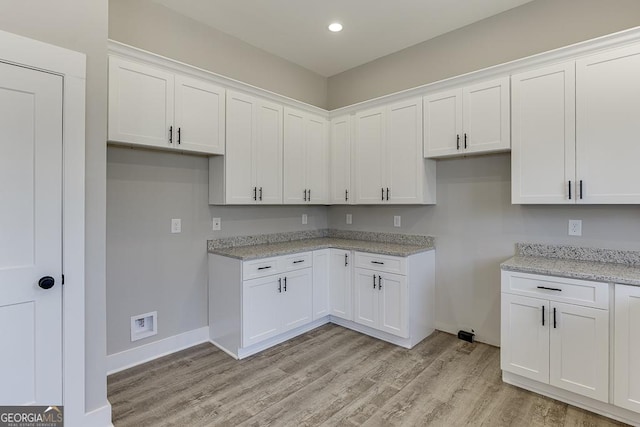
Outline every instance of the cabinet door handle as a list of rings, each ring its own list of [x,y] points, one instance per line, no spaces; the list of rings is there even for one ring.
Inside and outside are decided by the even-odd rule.
[[[257,199],[257,187],[254,187],[253,190],[253,200],[256,201]]]
[[[381,188],[381,200],[384,201],[384,188]]]
[[[305,260],[297,260],[292,262],[294,263],[292,264],[296,264],[305,262]]]
[[[279,285],[278,288],[278,292],[281,293],[282,291],[282,285],[281,287],[282,280],[280,277],[278,280]]]
[[[378,289],[381,290],[382,288],[382,277],[380,276],[378,276]]]
[[[263,270],[272,268],[272,266],[262,266],[264,267],[259,267],[258,270]]]
[[[579,182],[579,191],[580,193],[579,198],[582,199],[583,199],[583,182],[581,179]]]
[[[373,289],[376,289],[376,276],[377,275],[373,274]]]
[[[543,304],[542,309],[542,326],[545,326],[545,307]]]
[[[568,197],[570,201],[572,198],[572,189],[571,180],[569,180],[568,183],[568,189],[569,197]]]
[[[259,200],[262,201],[263,199],[263,189],[261,186],[259,189]]]
[[[348,191],[346,188],[345,193],[345,201],[348,201]]]
[[[459,150],[460,148],[460,136],[458,133],[456,136],[456,144],[457,148],[455,149]]]
[[[172,143],[173,141],[173,126],[170,126],[169,131],[169,143]]]
[[[537,286],[537,289],[541,289],[545,290],[556,291],[561,292],[563,290],[559,288],[554,288],[542,286]]]
[[[389,198],[389,191],[390,191],[388,187],[386,190],[386,199],[388,202]]]
[[[464,148],[467,149],[467,135],[465,132],[464,137]]]
[[[307,191],[308,190],[304,189],[304,201],[307,201]]]
[[[348,254],[345,253],[345,267],[348,266]]]
[[[284,277],[284,292],[288,291],[287,290],[287,279],[288,278]]]
[[[311,201],[311,191],[312,190],[308,189],[308,201]]]
[[[378,261],[371,261],[372,264],[384,265],[384,262]]]
[[[556,308],[554,306],[553,311],[553,325],[554,329],[557,328]]]
[[[178,144],[181,144],[181,127],[178,127],[177,136],[177,140]]]

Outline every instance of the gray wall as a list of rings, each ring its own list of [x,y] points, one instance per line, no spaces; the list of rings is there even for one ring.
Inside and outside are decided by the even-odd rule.
[[[105,260],[105,158],[107,89],[106,74],[106,45],[108,21],[108,0],[34,0],[30,1],[0,0],[0,29],[87,54],[86,135],[86,318],[86,408],[89,411],[106,405],[106,369]]]
[[[474,328],[479,340],[498,345],[500,340],[500,263],[513,255],[515,242],[539,242],[640,250],[640,206],[533,206],[511,205],[510,154],[494,155],[437,161],[437,206],[405,207],[398,206],[380,207],[330,207],[329,212],[329,227],[344,229],[386,231],[413,234],[428,234],[436,236],[436,318],[438,326],[455,331],[462,328]],[[568,236],[568,219],[581,219],[583,223],[583,237]],[[401,215],[402,228],[393,228],[393,215]],[[346,226],[345,213],[353,213],[353,225]]]
[[[193,65],[296,99],[323,108],[327,107],[327,79],[311,71],[259,49],[225,33],[218,31],[149,0],[109,0],[109,38]]]
[[[640,0],[536,0],[524,5],[368,63],[329,78],[328,107],[333,109],[376,97],[440,80],[578,42],[640,25]]]
[[[282,206],[262,207],[217,207],[208,205],[208,161],[206,157],[109,146],[107,157],[107,353],[112,354],[208,325],[207,308],[207,263],[206,240],[217,237],[327,228],[326,207],[286,207]],[[151,311],[158,311],[158,335],[135,342],[130,341],[130,317]],[[182,234],[170,234],[170,222],[171,218],[180,218],[182,222]],[[212,217],[222,218],[222,231],[212,231]],[[301,213],[308,214],[308,225],[301,225]]]

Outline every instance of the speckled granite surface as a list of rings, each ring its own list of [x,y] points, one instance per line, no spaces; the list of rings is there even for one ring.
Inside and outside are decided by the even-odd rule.
[[[318,230],[313,232],[280,233],[271,235],[245,236],[208,241],[208,251],[211,253],[244,260],[256,259],[327,248],[333,248],[397,256],[406,256],[435,249],[433,236],[426,236],[404,235],[388,233],[351,232],[331,230]]]
[[[640,286],[640,252],[634,251],[623,251],[593,248],[587,248],[558,245],[549,245],[518,243],[516,247],[516,256],[500,264],[503,270],[524,272],[604,282],[626,284]]]

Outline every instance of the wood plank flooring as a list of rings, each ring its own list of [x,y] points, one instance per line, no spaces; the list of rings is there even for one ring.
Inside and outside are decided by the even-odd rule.
[[[114,426],[427,426],[618,426],[622,424],[563,403],[502,383],[499,365],[499,349],[484,344],[466,343],[449,334],[436,332],[410,351],[335,325],[327,325],[241,361],[237,361],[210,344],[203,344],[113,375],[108,378],[108,396],[113,408]]]

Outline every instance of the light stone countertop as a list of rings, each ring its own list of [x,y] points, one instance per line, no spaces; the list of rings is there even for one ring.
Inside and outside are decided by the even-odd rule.
[[[406,257],[418,253],[436,249],[432,241],[422,245],[399,243],[381,242],[366,240],[345,239],[332,237],[321,237],[283,242],[220,248],[210,248],[208,253],[244,260],[250,260],[297,253],[328,248],[333,248],[395,256]]]
[[[562,277],[610,283],[615,283],[640,286],[640,266],[617,263],[545,257],[533,256],[522,256],[518,255],[500,264],[502,270],[504,270]]]

